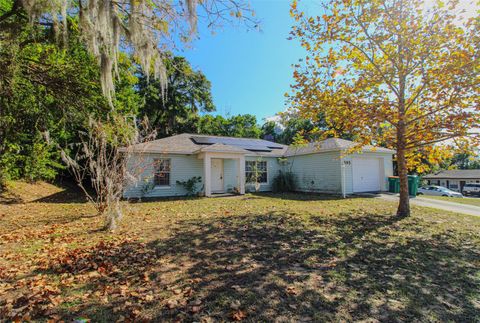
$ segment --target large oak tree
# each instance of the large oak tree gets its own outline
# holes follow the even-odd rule
[[[234,17],[238,18],[245,22],[256,26],[256,20],[248,4],[241,0],[172,0],[79,0],[75,1],[65,0],[6,0],[7,5],[1,5],[9,8],[0,13],[0,23],[16,15],[22,15],[26,13],[32,23],[52,26],[60,43],[66,44],[71,30],[69,21],[73,19],[78,20],[77,30],[90,53],[94,55],[101,69],[101,82],[103,93],[113,106],[112,98],[115,92],[114,77],[118,70],[119,55],[122,50],[128,50],[133,51],[137,61],[144,71],[151,72],[156,79],[160,80],[163,90],[166,85],[166,68],[163,63],[163,56],[168,50],[182,42],[188,41],[194,37],[197,26],[197,21],[200,17],[209,27],[220,25]]]
[[[397,216],[406,216],[410,215],[407,174],[407,159],[421,148],[434,147],[437,143],[448,140],[454,140],[473,145],[479,141],[478,130],[480,119],[479,90],[480,86],[479,32],[480,18],[462,19],[457,1],[427,3],[417,0],[331,0],[322,4],[323,11],[318,15],[308,15],[299,8],[296,1],[292,2],[291,13],[296,22],[291,31],[292,37],[298,40],[308,53],[303,63],[296,66],[291,104],[305,117],[316,118],[322,111],[327,123],[341,125],[343,129],[356,134],[355,138],[360,144],[382,144],[395,149],[400,179],[400,201]],[[336,134],[333,128],[324,135],[331,136]]]

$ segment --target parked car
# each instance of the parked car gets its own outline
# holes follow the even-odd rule
[[[463,188],[463,194],[466,195],[480,195],[480,184],[478,183],[467,183]]]
[[[456,197],[460,198],[464,196],[462,194],[441,186],[425,186],[427,187],[422,187],[418,189],[417,195],[426,195],[441,196]]]

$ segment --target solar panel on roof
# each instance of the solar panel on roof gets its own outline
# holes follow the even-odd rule
[[[210,137],[192,136],[191,140],[200,145],[212,145],[217,143],[239,147],[247,150],[254,151],[258,151],[269,152],[273,149],[282,149],[282,146],[271,142],[260,140],[255,140],[243,138],[236,138],[214,137]]]
[[[215,143],[209,141],[208,139],[211,139],[207,137],[192,137],[191,139],[197,144],[205,144],[210,145]]]

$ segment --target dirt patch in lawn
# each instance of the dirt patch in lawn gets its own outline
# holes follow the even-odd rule
[[[277,321],[281,322],[316,321],[473,321],[480,316],[480,219],[415,207],[411,218],[400,220],[393,217],[395,205],[381,200],[357,198],[348,200],[291,195],[264,195],[231,198],[170,200],[125,205],[127,215],[118,233],[114,234],[98,231],[103,221],[94,215],[92,208],[82,203],[35,202],[4,205],[0,210],[2,225],[0,241],[0,317],[7,318],[71,320],[81,318],[109,322],[118,320],[171,321]]]

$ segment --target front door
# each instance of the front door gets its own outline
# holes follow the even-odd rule
[[[212,159],[211,162],[211,189],[212,193],[222,193],[224,192],[223,169],[224,169],[223,164],[223,159]]]

